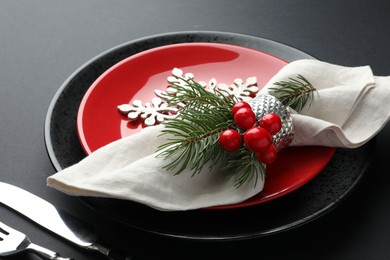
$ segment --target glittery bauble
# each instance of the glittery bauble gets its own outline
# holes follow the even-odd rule
[[[255,114],[257,119],[259,120],[265,115],[271,113],[276,113],[280,118],[282,122],[282,126],[280,131],[277,134],[273,135],[273,143],[277,151],[279,151],[286,147],[292,142],[294,135],[293,122],[289,112],[285,106],[277,99],[273,96],[269,95],[259,95],[252,99],[249,103],[251,105],[252,109]]]

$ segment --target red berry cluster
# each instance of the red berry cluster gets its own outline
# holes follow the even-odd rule
[[[250,106],[248,102],[238,102],[233,106],[232,111],[234,121],[238,128],[244,131],[242,134],[237,130],[231,129],[224,130],[219,137],[219,145],[225,150],[229,152],[233,152],[237,150],[242,146],[242,142],[244,142],[245,146],[251,151],[255,153],[257,159],[262,163],[269,164],[275,160],[277,156],[277,152],[272,142],[272,135],[276,134],[280,131],[282,124],[280,117],[274,113],[265,114],[258,122],[255,114]]]

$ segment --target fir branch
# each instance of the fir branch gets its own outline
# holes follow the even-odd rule
[[[227,171],[234,173],[235,181],[235,187],[239,187],[246,182],[255,178],[255,186],[259,175],[264,175],[265,171],[265,167],[259,162],[255,156],[244,147],[235,152],[227,152],[220,147],[219,142],[219,137],[222,131],[227,129],[236,128],[231,111],[232,107],[238,100],[234,97],[227,95],[223,92],[218,92],[213,93],[206,90],[199,84],[196,81],[181,79],[186,81],[187,87],[171,84],[177,91],[175,96],[168,99],[170,106],[184,102],[186,105],[180,109],[176,117],[164,123],[165,126],[160,135],[169,135],[167,142],[158,147],[158,156],[173,159],[163,167],[170,171],[174,171],[175,175],[182,173],[184,170],[189,169],[193,175],[198,174],[208,163],[210,171],[215,167],[219,167]]]
[[[274,83],[277,87],[270,88],[269,94],[273,96],[283,103],[283,105],[287,106],[292,108],[298,112],[300,112],[307,103],[308,103],[309,108],[314,98],[314,93],[316,90],[312,84],[304,77],[298,73],[296,80],[295,78],[289,78],[289,81],[282,81]]]
[[[188,168],[195,174],[200,172],[204,164],[211,160],[213,166],[223,158],[222,151],[219,147],[218,141],[220,133],[224,130],[229,128],[234,124],[229,112],[221,111],[217,112],[204,106],[199,107],[193,106],[197,109],[183,109],[176,118],[172,119],[165,123],[165,128],[160,132],[172,136],[167,143],[163,144],[159,147],[160,155],[166,158],[175,157],[172,162],[165,166],[168,170],[172,170],[176,169],[176,175]]]
[[[259,177],[261,177],[263,181],[266,169],[265,165],[259,162],[255,156],[255,154],[251,152],[245,147],[242,147],[238,152],[231,155],[227,161],[226,166],[222,168],[224,171],[231,172],[235,172],[234,174],[235,180],[234,184],[237,189],[239,187],[245,183],[250,181],[255,177],[254,187],[256,187]]]

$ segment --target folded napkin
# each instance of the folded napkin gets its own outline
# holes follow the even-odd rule
[[[248,182],[238,188],[235,187],[233,178],[227,179],[225,174],[217,170],[210,172],[207,166],[198,174],[192,177],[192,172],[183,172],[177,176],[161,168],[168,163],[162,158],[157,158],[155,153],[159,145],[165,142],[166,136],[159,136],[163,124],[146,128],[138,133],[110,143],[94,152],[78,163],[54,174],[47,179],[47,185],[70,195],[79,196],[107,197],[135,201],[156,209],[166,211],[174,211],[189,210],[241,202],[253,196],[261,191],[266,180],[259,179],[255,187],[253,182]],[[378,77],[374,76],[369,66],[349,68],[315,60],[300,60],[288,64],[278,72],[258,94],[265,94],[275,81],[286,81],[291,77],[301,74],[318,89],[310,108],[304,108],[299,114],[291,110],[295,134],[292,145],[296,146],[313,145],[354,148],[363,145],[378,133],[388,121],[390,114],[390,77]]]

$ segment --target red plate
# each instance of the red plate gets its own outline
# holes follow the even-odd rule
[[[247,79],[245,78],[256,76],[260,88],[288,62],[279,58],[260,51],[238,46],[218,43],[180,43],[151,49],[132,56],[118,63],[106,71],[93,83],[84,96],[80,105],[77,118],[77,128],[80,141],[84,151],[88,154],[109,143],[142,130],[141,126],[130,123],[127,118],[118,112],[117,106],[122,104],[129,103],[136,99],[149,103],[155,95],[153,90],[158,89],[164,90],[167,85],[167,77],[171,75],[172,69],[176,67],[195,75],[195,80],[208,82],[211,78],[215,78],[219,83],[232,84],[235,78]],[[335,152],[335,148],[317,147],[289,147],[279,153],[277,162],[267,167],[265,186],[262,192],[247,201],[232,205],[212,207],[214,209],[222,209],[244,207],[255,205],[280,197],[302,186],[316,176],[327,164]]]

